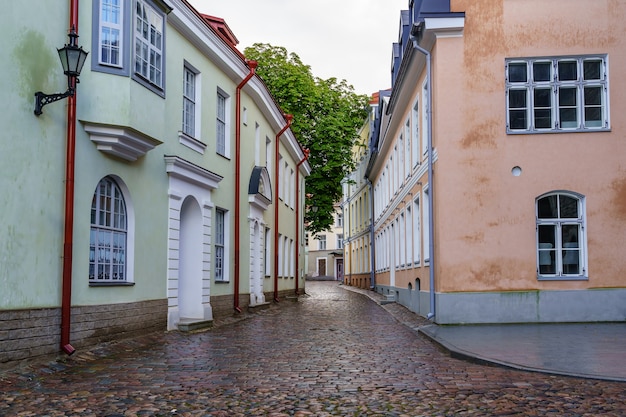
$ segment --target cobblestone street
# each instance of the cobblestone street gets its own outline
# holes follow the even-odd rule
[[[221,324],[210,330],[192,334],[160,333],[79,352],[64,363],[53,362],[0,371],[0,416],[276,416],[626,416],[626,384],[532,373],[476,364],[451,358],[429,341],[395,319],[393,315],[365,296],[342,288],[335,282],[307,282],[307,294],[295,302],[284,300],[278,305],[240,320]]]

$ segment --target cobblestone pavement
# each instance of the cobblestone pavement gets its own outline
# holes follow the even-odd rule
[[[481,365],[450,358],[414,330],[400,323],[412,314],[397,305],[381,306],[361,294],[345,290],[335,282],[307,282],[307,294],[296,302],[284,301],[265,311],[245,316],[246,320],[223,322],[211,330],[191,334],[159,333],[102,346],[78,354],[63,361],[33,364],[0,372],[0,415],[6,416],[324,416],[626,416],[626,383],[546,375]]]

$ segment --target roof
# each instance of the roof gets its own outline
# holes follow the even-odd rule
[[[238,40],[223,18],[213,16],[205,14],[200,14],[206,23],[224,40],[232,46],[235,47],[239,42]]]

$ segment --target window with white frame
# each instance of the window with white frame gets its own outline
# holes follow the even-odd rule
[[[268,277],[271,275],[271,261],[270,263],[271,257],[271,229],[267,227],[265,228],[264,245],[264,268],[265,276]]]
[[[122,66],[124,27],[124,7],[123,0],[100,0],[99,37],[98,60],[99,64],[118,67]]]
[[[326,250],[327,244],[326,239],[326,235],[319,235],[318,238],[318,246],[319,250]]]
[[[414,254],[413,249],[413,232],[414,234],[413,225],[413,219],[412,214],[413,212],[410,201],[406,208],[406,246],[407,266],[410,267],[413,265]]]
[[[289,180],[289,205],[291,208],[295,208],[295,173],[293,169],[290,169]]]
[[[272,172],[272,155],[271,150],[272,152],[271,139],[267,136],[266,135],[265,142],[265,165],[268,171],[268,172]]]
[[[259,124],[255,122],[255,150],[254,154],[255,162],[255,166],[261,166],[260,158],[261,154],[261,131],[260,126]]]
[[[573,193],[557,192],[539,197],[536,201],[537,239],[537,266],[539,279],[585,279],[585,227],[584,200],[582,196]]]
[[[404,128],[404,136],[406,144],[405,147],[406,151],[405,152],[405,177],[408,178],[411,173],[411,147],[410,126],[410,122],[407,118]]]
[[[182,119],[183,117],[182,132],[192,137],[195,137],[196,115],[196,72],[189,66],[185,64],[183,72],[183,112]]]
[[[226,224],[226,211],[221,209],[216,209],[215,218],[214,249],[215,247],[215,264],[214,268],[215,272],[215,281],[227,281],[227,277],[225,273],[226,266],[225,263],[227,259],[226,254],[225,238]]]
[[[506,60],[506,79],[507,133],[534,133],[595,130],[609,130],[607,59],[605,55],[578,56],[535,58],[514,58]]]
[[[135,58],[135,73],[156,87],[163,88],[163,69],[164,61],[163,57],[164,47],[164,15],[151,6],[147,0],[135,0],[135,50],[134,54]]]
[[[336,222],[336,226],[339,227],[343,227],[343,213],[337,213]]]
[[[220,155],[228,157],[227,136],[228,127],[227,112],[228,96],[219,89],[216,96],[217,103],[216,118],[216,152]]]
[[[419,109],[419,100],[417,97],[412,110],[412,155],[413,167],[414,167],[420,164],[420,157],[419,153],[420,147]]]
[[[421,233],[420,210],[420,199],[418,195],[413,202],[414,211],[413,220],[413,243],[414,241],[413,250],[413,260],[414,264],[419,264],[421,259]]]
[[[430,258],[430,217],[429,194],[429,190],[425,188],[424,193],[424,202],[422,210],[423,214],[423,228],[423,246],[424,262],[429,264]]]
[[[92,198],[91,215],[90,238],[89,279],[90,283],[118,283],[127,281],[126,267],[127,263],[127,218],[126,205],[121,190],[115,181],[109,177],[105,177],[100,181]]]
[[[279,179],[278,190],[278,196],[280,200],[284,200],[284,193],[285,185],[283,180],[284,176],[284,166],[283,159],[282,155],[279,154],[278,165],[278,171],[279,169],[278,175]]]
[[[343,249],[344,245],[343,236],[345,235],[341,234],[337,234],[337,248],[339,249]]]
[[[403,268],[406,264],[406,243],[407,237],[405,219],[405,213],[401,211],[400,215],[398,228],[399,240],[399,253],[400,251],[399,260],[399,265]]]
[[[422,119],[421,128],[422,126],[421,133],[422,155],[426,155],[428,151],[428,139],[429,133],[428,116],[430,102],[429,104],[428,99],[428,82],[429,81],[425,80],[422,86],[422,96],[421,117]]]
[[[283,238],[282,234],[279,234],[278,239],[278,265],[276,266],[277,270],[277,276],[279,277],[283,276]]]

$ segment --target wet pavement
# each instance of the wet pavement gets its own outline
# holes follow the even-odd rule
[[[335,282],[307,282],[307,295],[294,302],[285,300],[267,310],[223,323],[208,331],[186,334],[176,332],[158,333],[101,346],[77,354],[61,362],[51,361],[0,371],[0,415],[8,416],[399,416],[626,416],[626,383],[578,378],[487,366],[453,358],[415,330],[429,323],[396,304],[381,306],[362,294],[344,289]]]

